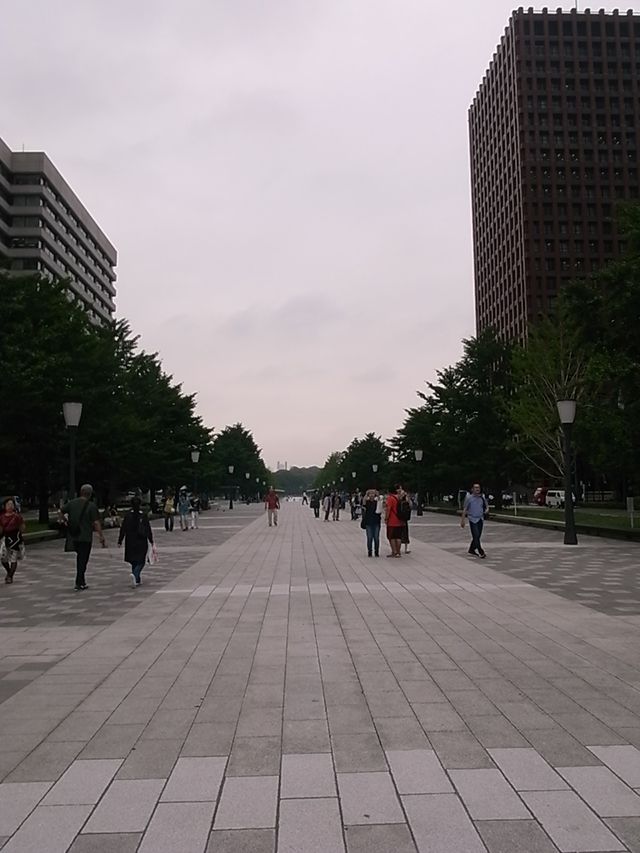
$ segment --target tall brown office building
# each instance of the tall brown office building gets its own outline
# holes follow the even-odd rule
[[[617,202],[639,199],[638,146],[640,139],[640,17],[631,13],[535,11],[521,8],[514,12],[469,111],[477,332],[493,325],[504,339],[524,339],[532,322],[553,310],[554,299],[568,280],[588,274],[620,255],[624,247],[614,228]]]
[[[70,289],[96,325],[113,320],[117,255],[115,249],[48,157],[43,152],[13,152],[0,138],[0,267],[16,275],[32,272],[68,280]]]

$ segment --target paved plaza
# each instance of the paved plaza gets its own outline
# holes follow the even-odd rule
[[[72,557],[62,554],[62,542],[33,546],[13,585],[0,589],[0,843],[2,853],[427,853],[551,853],[555,851],[640,851],[640,586],[636,580],[637,545],[583,537],[577,548],[564,548],[559,532],[488,524],[485,561],[466,555],[467,537],[454,519],[429,514],[413,519],[411,554],[399,560],[367,558],[360,526],[348,519],[326,524],[298,504],[284,503],[279,527],[270,529],[258,506],[201,515],[200,531],[157,533],[161,562],[143,572],[144,586],[131,590],[112,532],[108,549],[93,551],[86,593],[73,593]]]

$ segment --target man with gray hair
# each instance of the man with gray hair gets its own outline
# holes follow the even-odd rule
[[[67,535],[65,546],[65,551],[76,551],[76,575],[75,590],[80,591],[88,588],[84,578],[91,551],[94,531],[98,534],[101,544],[105,548],[105,541],[100,522],[98,508],[92,500],[93,488],[90,484],[83,484],[80,490],[80,497],[71,500],[61,507],[61,512],[66,523]]]

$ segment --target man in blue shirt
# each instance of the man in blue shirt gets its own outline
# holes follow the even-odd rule
[[[461,527],[464,528],[465,524],[465,518],[468,518],[472,539],[468,553],[485,558],[485,553],[481,545],[481,538],[483,527],[483,521],[487,514],[489,509],[487,501],[483,494],[479,483],[473,483],[471,492],[466,495],[463,506],[461,521]]]

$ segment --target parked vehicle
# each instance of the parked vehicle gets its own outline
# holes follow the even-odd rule
[[[549,489],[546,494],[545,506],[552,508],[564,508],[565,502],[565,490]],[[575,495],[572,495],[573,502],[575,505]]]
[[[533,495],[533,500],[534,504],[541,506],[545,506],[548,489],[547,487],[537,487]]]

